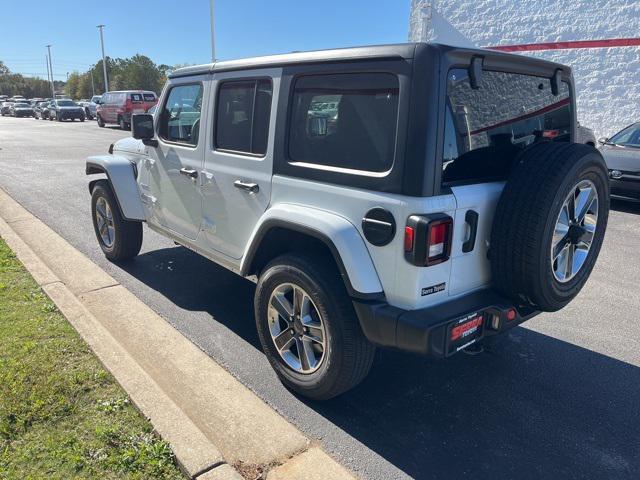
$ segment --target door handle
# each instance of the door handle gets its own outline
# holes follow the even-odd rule
[[[180,170],[180,174],[187,176],[193,179],[195,179],[198,177],[198,173],[196,169],[181,168]]]
[[[465,222],[470,226],[469,238],[463,243],[462,248],[462,252],[465,253],[471,252],[474,248],[476,240],[478,224],[478,213],[472,210],[468,210],[465,215]]]
[[[233,185],[237,188],[245,190],[249,192],[250,193],[257,193],[259,190],[259,185],[255,183],[246,183],[240,180],[235,180]]]

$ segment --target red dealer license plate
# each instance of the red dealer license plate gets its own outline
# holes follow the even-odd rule
[[[474,343],[482,337],[484,324],[484,314],[479,312],[474,312],[450,323],[448,327],[447,339],[448,343],[447,352],[448,355],[458,352]]]

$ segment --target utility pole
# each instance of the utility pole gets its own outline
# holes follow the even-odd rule
[[[211,39],[211,57],[213,63],[216,59],[215,52],[215,27],[214,4],[214,0],[210,0],[210,17]]]
[[[55,99],[54,75],[53,72],[52,68],[51,49],[51,44],[47,45],[46,46],[48,50],[48,55],[49,69],[51,77],[51,81],[52,99]]]
[[[45,61],[47,73],[47,80],[51,85],[51,77],[49,67],[48,55],[45,55]]]
[[[92,68],[90,70],[91,79],[92,91],[92,96],[95,96],[94,77],[93,79],[93,65]]]
[[[109,89],[108,88],[108,84],[107,71],[105,54],[104,47],[103,32],[103,28],[106,26],[102,24],[97,26],[100,32],[100,36],[102,53],[103,64],[104,82],[105,91],[106,93]]]

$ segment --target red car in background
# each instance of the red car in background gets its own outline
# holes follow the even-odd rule
[[[137,113],[145,113],[152,107],[157,104],[158,98],[155,92],[143,90],[124,90],[122,91],[113,91],[104,93],[97,107],[96,112],[97,121],[99,126],[103,127],[107,124],[118,124],[124,130],[131,130],[131,115]]]

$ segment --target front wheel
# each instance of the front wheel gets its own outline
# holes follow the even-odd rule
[[[92,198],[91,205],[94,230],[100,246],[107,259],[114,261],[126,260],[135,257],[140,251],[143,236],[141,222],[129,221],[124,219],[120,213],[115,197],[107,181],[103,180],[97,182],[92,191]]]
[[[343,282],[331,258],[314,258],[299,254],[287,254],[273,260],[264,270],[259,279],[254,302],[257,328],[262,347],[270,363],[284,384],[296,393],[317,400],[330,399],[352,388],[365,378],[372,365],[375,348],[364,336]]]
[[[105,123],[100,115],[99,116],[98,114],[97,119],[98,126],[102,128],[105,127]]]

